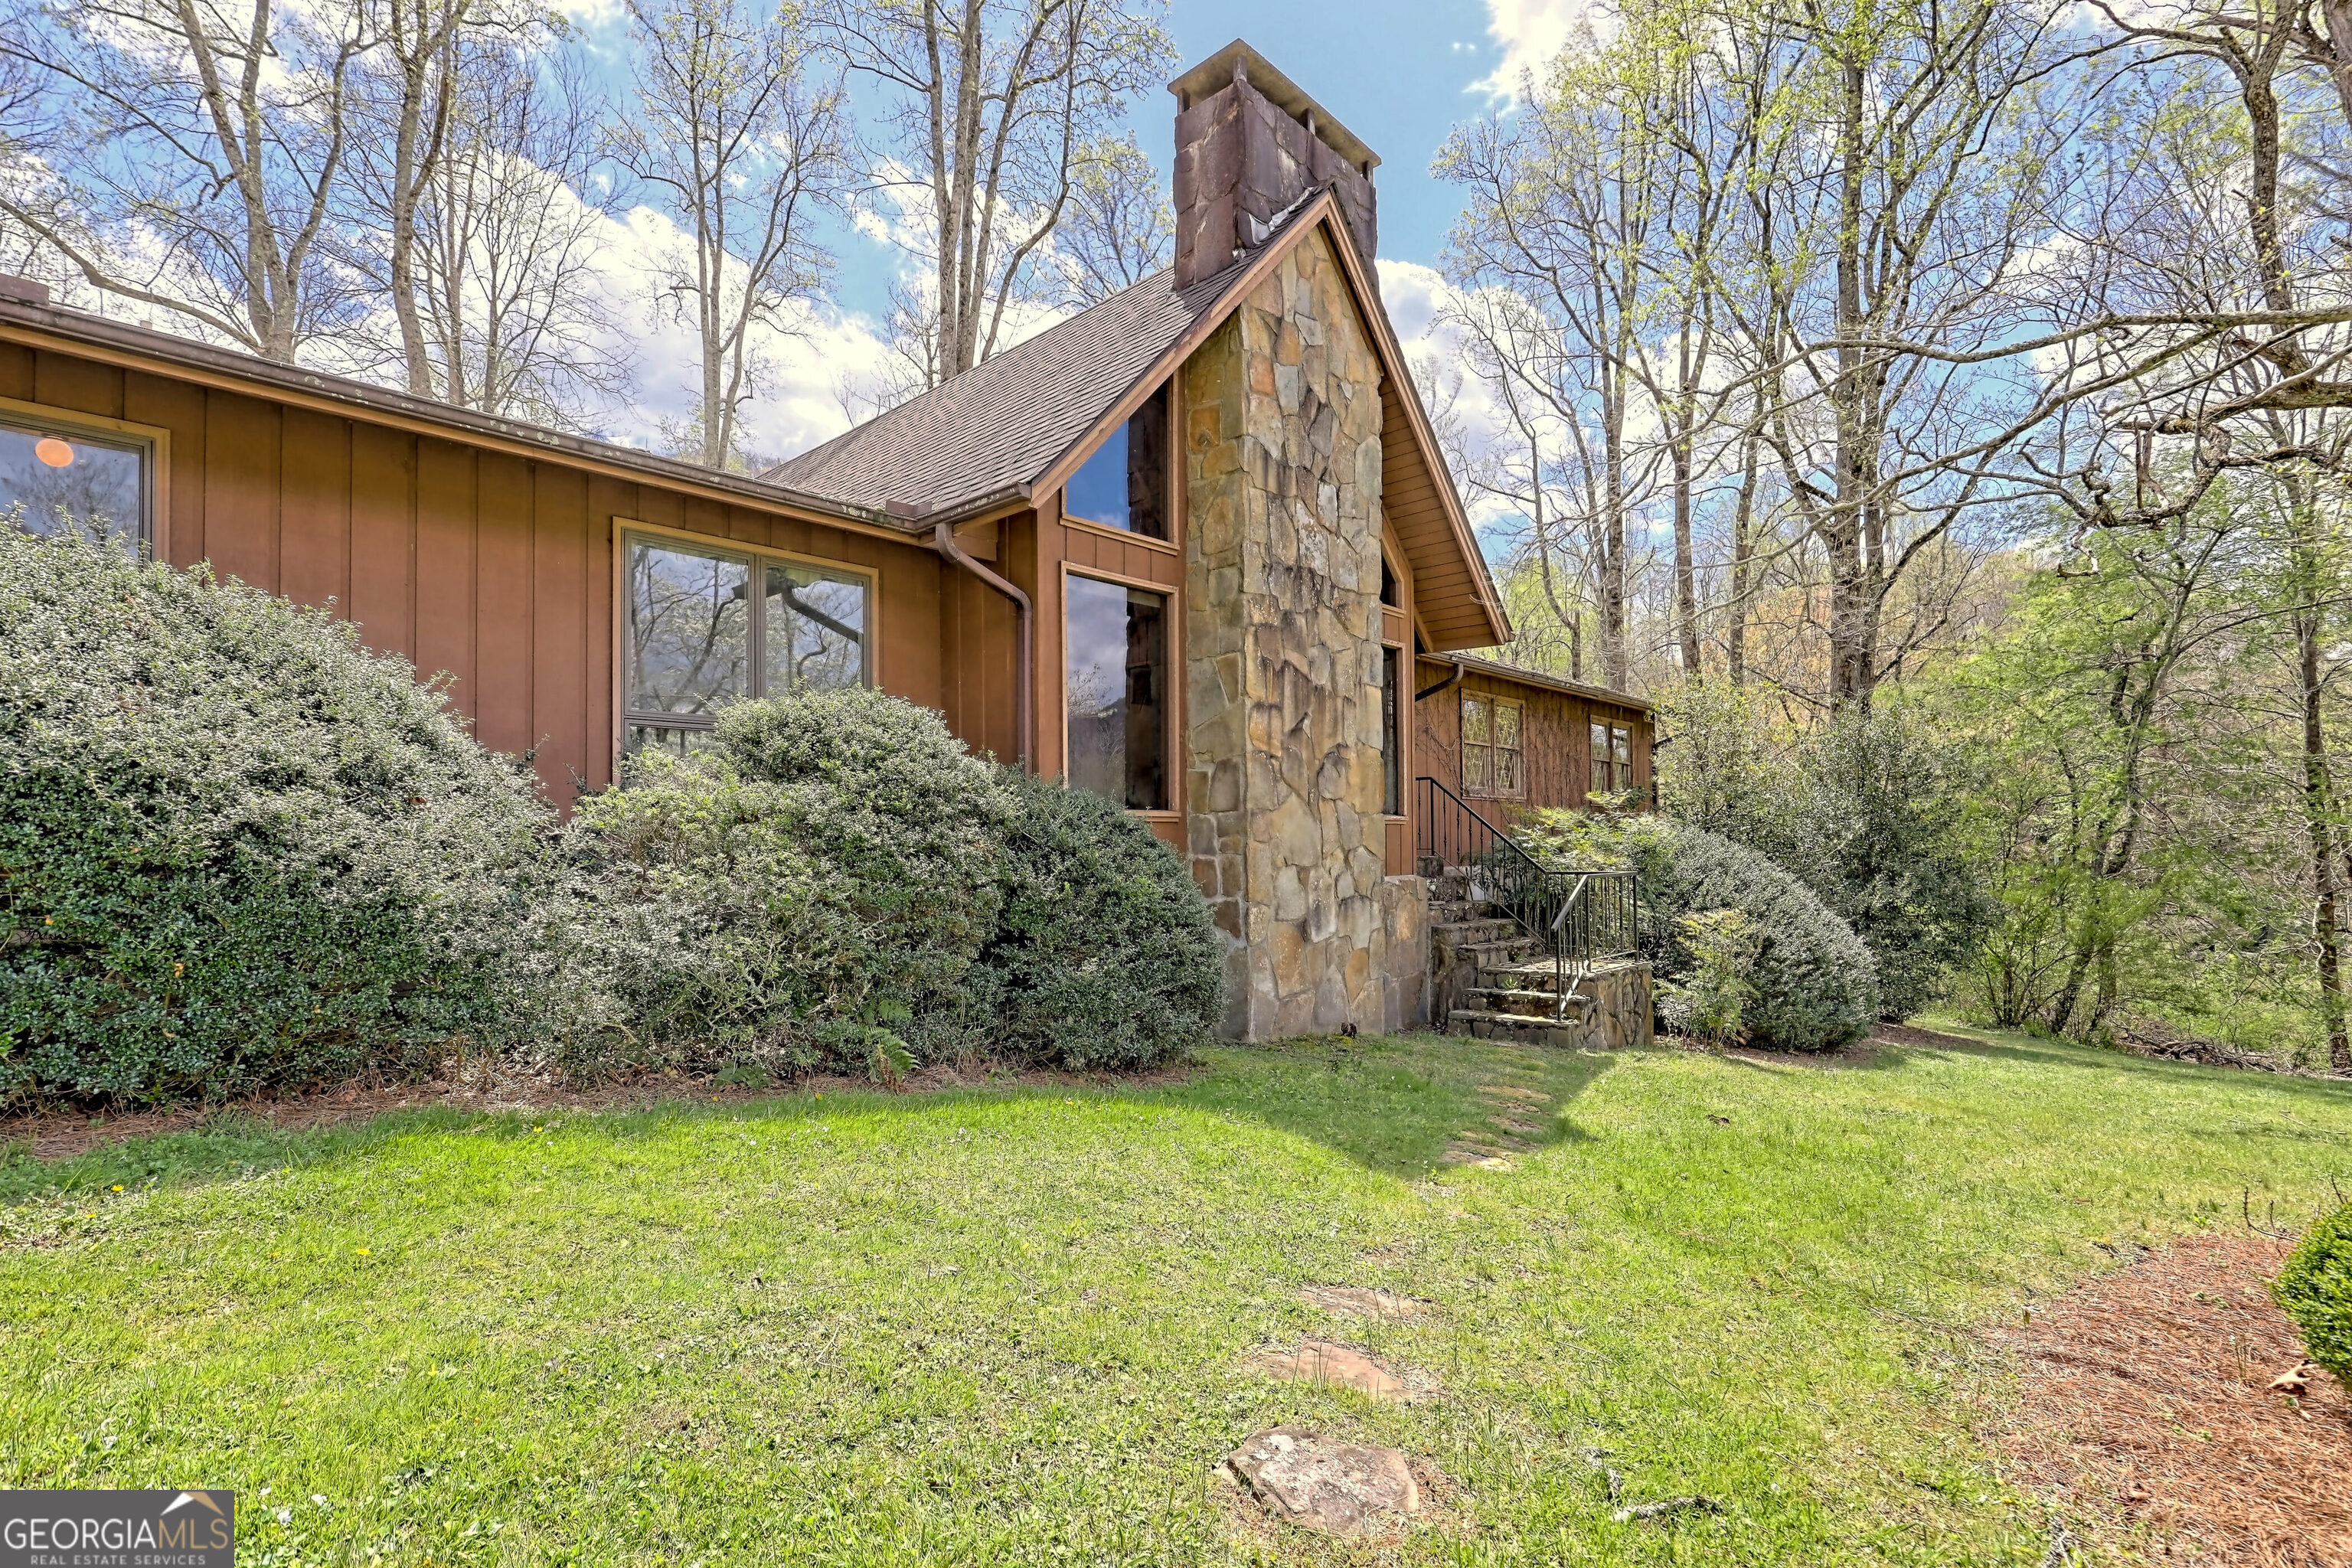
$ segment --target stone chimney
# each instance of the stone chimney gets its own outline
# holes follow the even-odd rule
[[[1376,195],[1371,176],[1379,157],[1246,43],[1237,39],[1170,83],[1179,103],[1173,181],[1176,226],[1175,283],[1180,289],[1213,275],[1265,238],[1273,220],[1310,190],[1332,184],[1358,249],[1368,263],[1375,253]]]

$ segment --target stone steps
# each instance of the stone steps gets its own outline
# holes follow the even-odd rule
[[[1474,986],[1465,994],[1474,1007],[1493,1013],[1528,1016],[1551,1021],[1565,1017],[1581,1018],[1589,1014],[1594,1005],[1593,997],[1574,992],[1564,1000],[1552,991],[1485,986]]]
[[[1588,1028],[1579,1020],[1571,1019],[1556,1022],[1549,1019],[1458,1007],[1450,1014],[1449,1022],[1453,1032],[1467,1034],[1475,1038],[1567,1049],[1580,1048],[1588,1043]]]

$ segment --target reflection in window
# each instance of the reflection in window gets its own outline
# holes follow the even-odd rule
[[[1132,810],[1166,810],[1167,597],[1162,595],[1075,575],[1066,578],[1067,782]]]
[[[120,438],[95,437],[69,428],[49,428],[11,422],[0,425],[0,514],[21,503],[21,526],[35,534],[52,535],[71,528],[115,540],[127,553],[136,553],[148,537],[147,471],[150,449],[145,443]]]
[[[625,750],[655,747],[684,753],[706,742],[717,710],[730,701],[805,689],[862,685],[869,676],[870,580],[853,573],[698,548],[687,542],[630,537],[627,542],[624,712]],[[756,574],[764,589],[755,599],[750,589]]]
[[[1069,515],[1157,539],[1166,539],[1168,387],[1164,385],[1154,392],[1122,427],[1111,434],[1087,458],[1065,489],[1065,510]]]
[[[631,544],[626,709],[632,712],[706,716],[726,701],[750,695],[751,612],[748,598],[750,566],[746,561],[639,541]]]
[[[800,564],[770,563],[767,570],[763,629],[764,695],[776,695],[805,688],[837,688],[862,684],[866,678],[866,580]]]
[[[1384,647],[1382,679],[1382,727],[1384,759],[1384,813],[1391,816],[1403,815],[1402,790],[1402,734],[1400,727],[1401,694],[1404,654],[1401,648]]]
[[[1629,731],[1625,728],[1595,721],[1590,725],[1590,742],[1591,757],[1591,793],[1614,793],[1633,788]]]

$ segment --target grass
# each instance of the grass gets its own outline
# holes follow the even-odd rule
[[[46,1163],[0,1163],[0,1487],[227,1486],[238,1491],[241,1563],[1371,1562],[1369,1550],[1234,1526],[1211,1470],[1251,1430],[1292,1420],[1400,1446],[1444,1475],[1446,1518],[1381,1560],[1419,1563],[2035,1563],[2048,1540],[2043,1508],[2001,1484],[1981,1437],[2004,1388],[1975,1331],[2142,1244],[2266,1211],[2299,1225],[2352,1173],[2352,1086],[2153,1063],[2012,1037],[1973,1050],[1895,1050],[1874,1067],[1836,1070],[1659,1052],[1583,1057],[1428,1037],[1216,1051],[1190,1083],[1151,1089],[771,1100],[555,1120],[412,1113],[301,1135],[231,1123]],[[1248,1373],[1251,1350],[1312,1333],[1347,1339],[1442,1379],[1443,1397],[1405,1407]],[[1447,1140],[1486,1117],[1478,1089],[1502,1083],[1549,1093],[1543,1143],[1507,1172],[1438,1167]],[[1417,1322],[1335,1322],[1299,1300],[1310,1281],[1387,1286],[1434,1303]],[[1703,1491],[1725,1511],[1617,1526],[1590,1447],[1610,1447],[1634,1500]]]

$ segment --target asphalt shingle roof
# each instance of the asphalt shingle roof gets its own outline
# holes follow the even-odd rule
[[[1038,479],[1200,319],[1213,312],[1247,267],[1248,258],[1181,292],[1174,286],[1172,269],[1161,271],[997,354],[940,386],[764,472],[764,479],[851,507],[877,510],[895,503],[920,513],[948,513]]]

